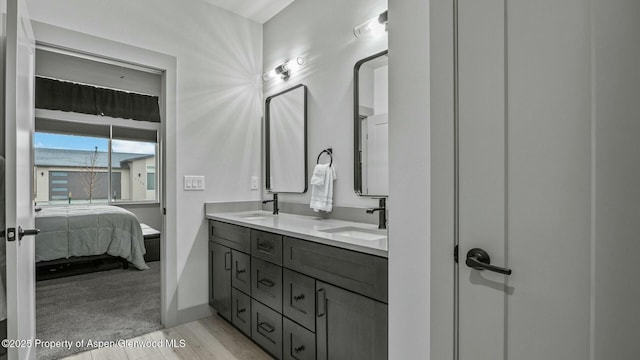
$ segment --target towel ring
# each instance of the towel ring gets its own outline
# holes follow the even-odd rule
[[[322,154],[326,153],[327,154],[330,156],[330,164],[329,164],[331,167],[333,159],[332,154],[332,148],[328,148],[323,150],[319,153],[319,154],[317,158],[317,162],[315,163],[319,164],[320,159],[322,155]]]

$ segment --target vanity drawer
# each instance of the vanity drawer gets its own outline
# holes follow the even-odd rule
[[[232,256],[231,283],[233,287],[242,291],[247,294],[250,294],[251,286],[251,260],[250,256],[244,253],[232,249]]]
[[[315,332],[315,279],[287,269],[283,269],[283,315],[289,317],[313,332]]]
[[[270,263],[263,260],[252,257],[252,265],[251,263],[252,275],[251,280],[252,286],[251,293],[252,297],[258,300],[264,304],[279,312],[282,312],[282,267]]]
[[[388,272],[387,259],[380,257],[349,250],[297,239],[284,236],[283,241],[283,263],[285,267],[315,278],[372,298],[385,303],[388,303]]]
[[[240,226],[225,223],[213,220],[209,220],[209,240],[224,245],[233,249],[247,253],[250,253],[250,229]]]
[[[275,234],[251,229],[251,255],[270,262],[275,264],[282,265],[282,235]]]
[[[282,359],[282,315],[262,304],[254,299],[252,302],[252,319],[251,336],[253,340],[278,359]]]
[[[283,316],[283,359],[288,360],[316,360],[316,338],[315,334]]]
[[[234,288],[232,288],[232,323],[245,334],[248,336],[251,336],[251,299],[249,296]]]

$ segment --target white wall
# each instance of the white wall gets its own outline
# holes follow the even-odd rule
[[[177,209],[167,209],[168,221],[172,216],[177,225],[177,248],[167,250],[176,252],[178,285],[177,308],[183,310],[198,306],[201,315],[207,304],[207,237],[206,224],[203,217],[205,201],[256,200],[260,198],[259,191],[250,191],[250,176],[261,174],[260,141],[262,50],[262,30],[260,25],[213,6],[201,0],[177,1],[159,1],[145,0],[135,1],[115,0],[106,2],[97,0],[78,1],[66,0],[57,1],[29,0],[28,4],[32,19],[46,23],[170,55],[177,57],[177,134],[167,133],[177,141],[177,173],[166,175],[175,177],[179,188],[167,190],[169,197],[177,192]],[[205,192],[182,192],[182,175],[205,175],[207,188]]]
[[[353,68],[357,61],[387,48],[387,35],[374,39],[357,39],[353,34],[354,27],[386,10],[387,0],[299,0],[294,2],[277,15],[264,24],[264,70],[270,70],[285,60],[302,55],[307,60],[302,68],[287,81],[274,79],[264,84],[264,98],[300,83],[305,84],[308,88],[308,178],[310,178],[319,152],[326,148],[332,147],[337,176],[334,186],[334,206],[370,207],[377,204],[376,200],[358,197],[354,192],[353,167]],[[309,203],[310,191],[304,194],[281,194],[280,201]]]

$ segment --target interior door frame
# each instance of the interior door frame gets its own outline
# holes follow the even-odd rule
[[[177,217],[173,212],[177,207],[177,196],[176,191],[178,178],[169,174],[177,174],[176,149],[176,138],[166,134],[176,134],[177,128],[176,102],[177,96],[177,58],[173,56],[74,31],[36,21],[32,21],[37,44],[51,48],[56,48],[94,59],[129,64],[134,68],[145,68],[161,72],[162,89],[160,98],[161,126],[161,144],[159,154],[162,172],[159,195],[163,227],[161,233],[161,322],[166,327],[177,326],[178,319],[177,292],[177,257],[175,249],[177,248]]]
[[[21,226],[27,229],[34,228],[35,215],[31,194],[33,181],[32,170],[32,139],[31,134],[34,124],[34,97],[33,92],[34,80],[30,78],[35,69],[35,51],[34,36],[25,0],[10,0],[2,3],[5,20],[2,85],[5,92],[3,96],[3,154],[6,159],[4,172],[5,188],[1,189],[6,201],[3,205],[6,233],[2,237],[6,247],[6,284],[7,338],[16,340],[18,345],[22,344],[27,346],[7,346],[7,355],[9,359],[34,359],[36,351],[33,342],[35,338],[35,270],[33,266],[35,240],[33,236],[28,236],[24,239],[18,233]],[[28,182],[23,177],[28,176]]]
[[[458,109],[457,83],[458,79],[457,48],[457,12],[458,0],[430,0],[430,72],[439,75],[431,77],[431,134],[432,152],[431,173],[431,246],[430,269],[431,273],[430,294],[431,299],[430,320],[430,359],[457,359],[457,311],[456,294],[459,265],[454,262],[455,247],[458,243]]]

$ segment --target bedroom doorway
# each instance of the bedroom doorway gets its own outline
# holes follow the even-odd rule
[[[36,56],[37,62],[36,74],[49,80],[54,79],[79,84],[156,96],[161,122],[154,125],[121,118],[37,108],[36,113],[36,132],[34,136],[34,197],[43,215],[60,204],[75,213],[81,206],[93,208],[101,206],[121,209],[134,214],[139,221],[146,252],[142,263],[134,254],[125,262],[107,258],[80,260],[73,266],[63,260],[58,264],[52,264],[49,274],[71,269],[79,274],[40,281],[37,286],[37,338],[53,340],[84,339],[115,340],[131,338],[162,328],[167,316],[165,301],[167,263],[164,254],[167,224],[162,209],[166,208],[166,164],[165,135],[167,111],[166,102],[166,71],[133,65],[129,59],[116,60],[98,55],[87,55],[86,51],[72,52],[67,45],[53,46],[49,43],[39,45]],[[89,138],[90,149],[61,149],[57,146],[43,146],[55,136],[71,136],[73,141],[55,139],[69,148],[74,141],[78,143]],[[69,352],[38,348],[38,359],[56,358],[90,348],[76,349]],[[110,76],[114,81],[148,85],[145,89],[124,87],[103,81]],[[86,78],[77,78],[78,74],[99,74],[100,83]],[[140,78],[153,78],[158,81],[151,85]],[[68,331],[59,339],[63,321]],[[36,260],[46,257],[36,249]],[[83,247],[80,243],[77,236],[75,247]],[[70,225],[66,232],[72,233],[74,229]],[[101,70],[92,67],[96,62]],[[61,214],[47,214],[55,218]]]

